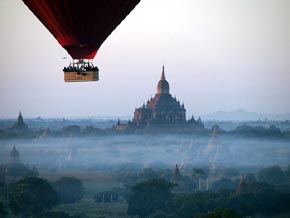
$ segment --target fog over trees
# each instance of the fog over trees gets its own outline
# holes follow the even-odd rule
[[[238,125],[231,123],[213,123],[201,131],[183,132],[158,132],[150,131],[122,132],[110,127],[103,128],[95,124],[86,127],[87,121],[62,121],[57,125],[49,127],[40,125],[37,120],[22,126],[22,129],[7,127],[6,121],[2,121],[0,160],[0,213],[2,217],[15,218],[21,217],[46,218],[77,218],[114,217],[127,218],[133,216],[143,218],[147,217],[154,218],[209,218],[222,216],[232,218],[268,216],[272,218],[289,216],[290,204],[290,152],[288,131],[285,123],[281,124],[277,123],[257,126],[253,123],[242,123]],[[222,129],[219,125],[224,126],[226,130]]]

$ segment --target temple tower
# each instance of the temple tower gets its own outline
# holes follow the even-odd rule
[[[15,145],[14,145],[10,153],[9,158],[9,164],[13,165],[18,164],[20,164],[20,157],[19,153],[16,148]]]
[[[172,177],[172,182],[176,184],[178,183],[181,177],[181,176],[178,165],[176,164]]]
[[[157,88],[157,94],[169,94],[169,84],[165,77],[164,65],[162,68],[162,72],[160,80],[158,83]]]

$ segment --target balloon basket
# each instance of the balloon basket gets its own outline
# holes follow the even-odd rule
[[[66,66],[63,70],[64,74],[64,81],[67,82],[79,82],[98,81],[99,79],[99,69],[91,64],[93,63],[82,61],[84,60],[79,60],[78,62],[72,63],[67,67]]]

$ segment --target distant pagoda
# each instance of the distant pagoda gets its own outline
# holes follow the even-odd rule
[[[12,126],[10,129],[11,130],[15,132],[21,132],[19,133],[23,132],[26,133],[24,132],[29,132],[30,130],[26,124],[25,125],[23,117],[20,110],[19,115],[16,121]]]
[[[251,186],[253,186],[257,181],[254,174],[252,173],[247,173],[245,176],[244,173],[242,173],[242,174],[239,181],[238,187],[236,193],[238,195],[242,194],[250,190]]]
[[[0,167],[0,174],[3,175],[3,178],[5,182],[10,183],[14,183],[20,179],[26,177],[31,177],[38,176],[38,171],[36,167],[31,168],[21,162],[19,151],[17,150],[15,145],[13,145],[13,147],[9,154],[9,159],[7,164],[2,165],[2,167]]]
[[[12,165],[20,164],[20,156],[18,151],[15,146],[16,145],[14,145],[10,153],[9,158],[9,164]]]
[[[177,164],[176,164],[172,177],[172,181],[175,185],[176,184],[180,181],[181,177],[181,175]]]
[[[245,190],[246,186],[244,175],[243,172],[242,174],[239,181],[238,187],[236,193],[238,195],[242,194]]]

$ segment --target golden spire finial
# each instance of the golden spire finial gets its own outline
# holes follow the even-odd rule
[[[160,81],[161,80],[166,80],[165,77],[164,64],[162,68],[162,73]]]

